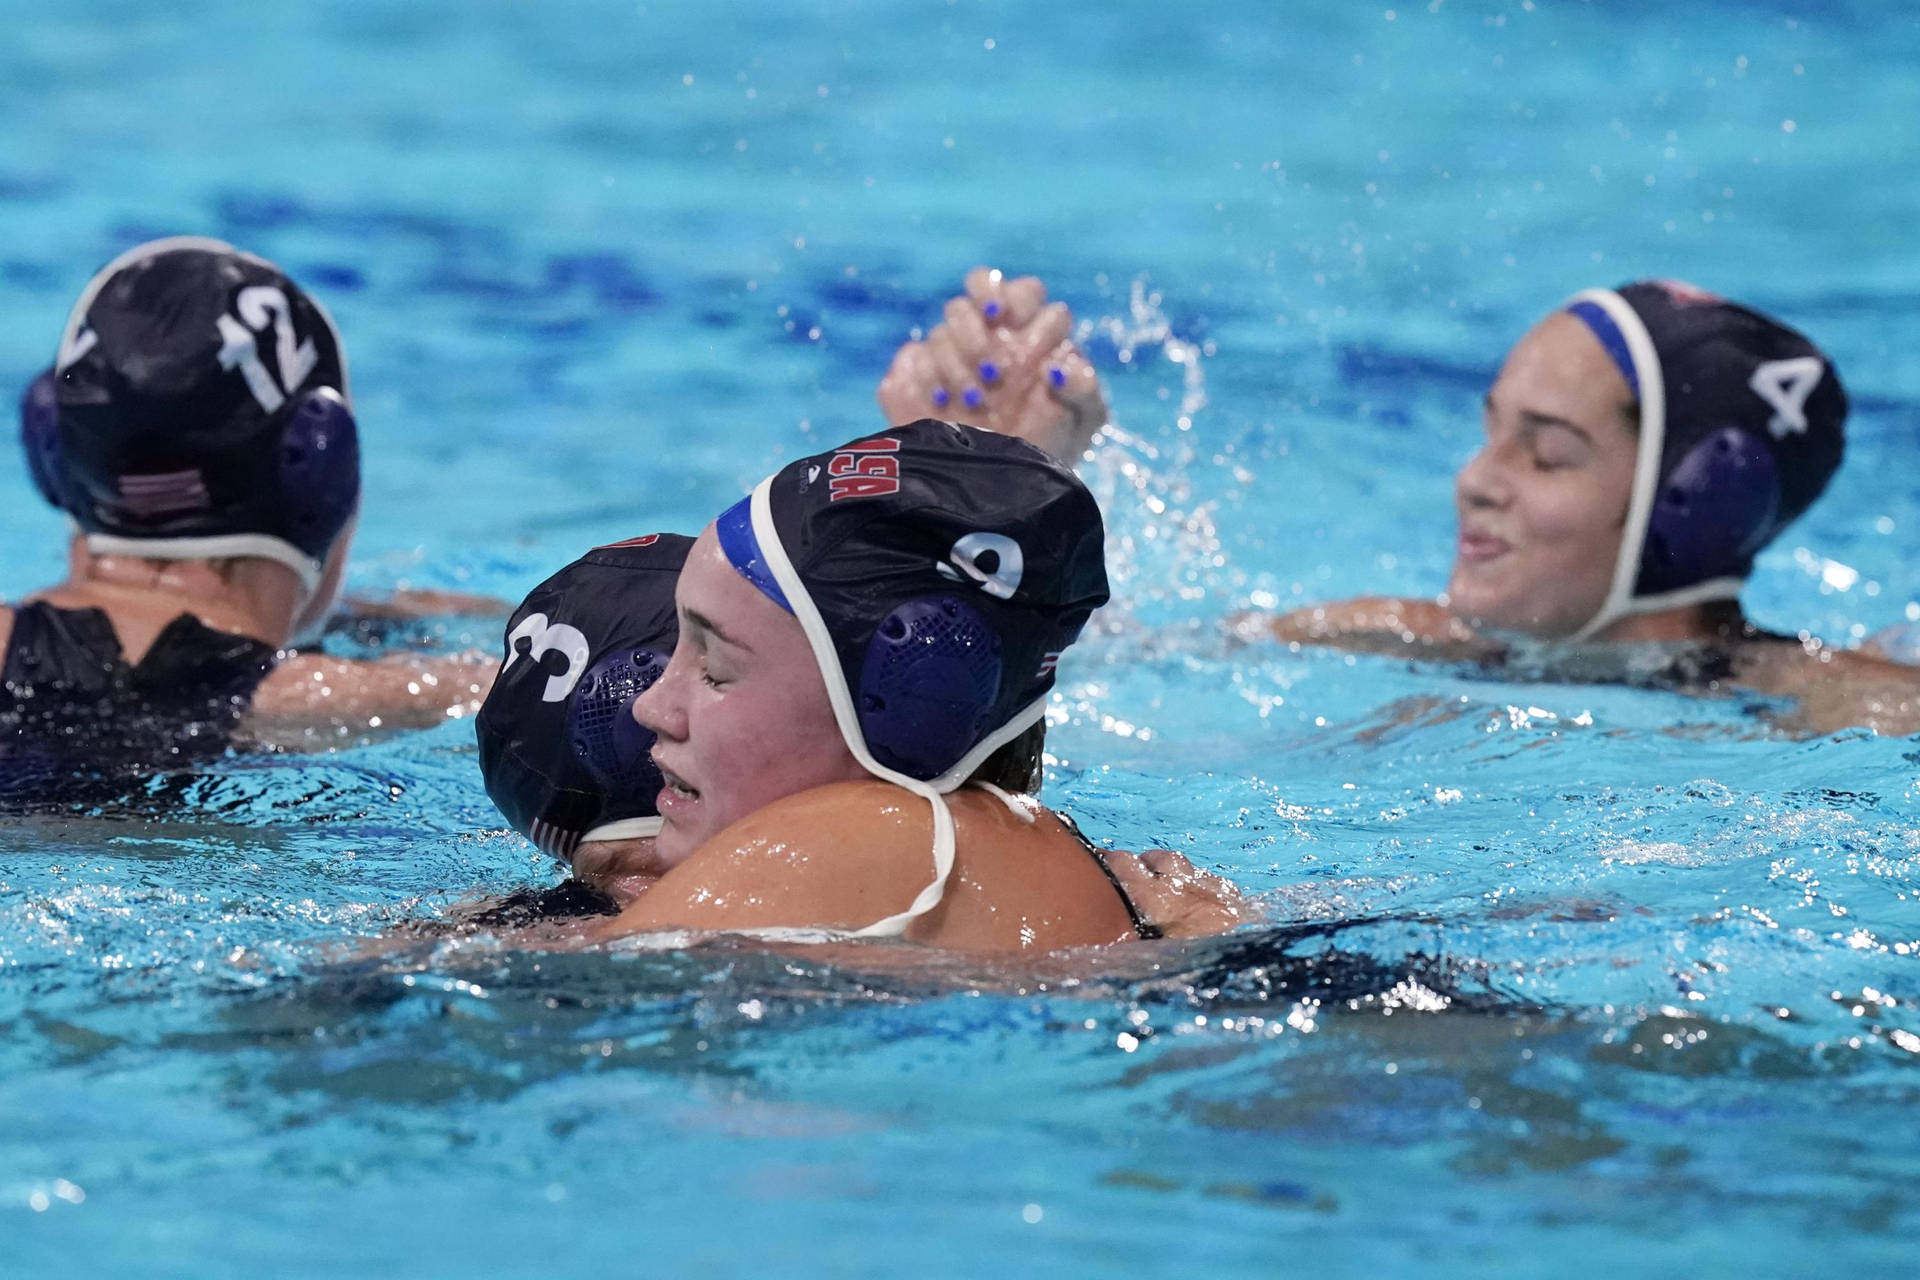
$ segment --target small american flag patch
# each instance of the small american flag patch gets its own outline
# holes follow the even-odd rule
[[[564,860],[570,860],[572,853],[580,843],[581,833],[565,829],[540,819],[534,819],[530,825],[530,834],[535,845],[551,856]]]
[[[210,504],[210,497],[200,469],[194,468],[176,472],[144,475],[122,475],[118,481],[121,506],[131,514],[143,517],[161,516],[206,509]]]

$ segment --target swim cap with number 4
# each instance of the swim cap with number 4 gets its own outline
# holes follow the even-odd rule
[[[1630,283],[1615,290],[1589,290],[1572,299],[1567,309],[1586,324],[1618,368],[1636,402],[1638,443],[1635,486],[1609,601],[1580,634],[1593,635],[1619,616],[1737,596],[1759,550],[1812,504],[1842,461],[1847,398],[1831,361],[1803,335],[1763,314],[1682,282],[1661,280]]]

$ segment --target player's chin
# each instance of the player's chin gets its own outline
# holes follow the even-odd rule
[[[693,815],[671,815],[663,812],[662,828],[653,840],[652,861],[655,867],[665,869],[677,866],[696,850],[706,837],[703,824],[694,819]]]
[[[1456,572],[1448,584],[1449,608],[1454,615],[1475,631],[1550,636],[1554,628],[1540,602],[1531,598],[1531,594],[1504,579],[1506,575],[1471,571]]]
[[[1511,615],[1512,593],[1492,574],[1479,567],[1457,563],[1447,585],[1448,605],[1452,612],[1470,626],[1499,625],[1497,621]]]

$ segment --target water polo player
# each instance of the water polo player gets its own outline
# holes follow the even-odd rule
[[[634,703],[664,777],[655,855],[668,870],[600,936],[673,928],[758,932],[798,929],[861,937],[903,936],[945,947],[1016,950],[1109,942],[1153,932],[1092,849],[1052,813],[1019,795],[1035,778],[1041,720],[1059,657],[1107,595],[1100,516],[1092,497],[1066,467],[1020,441],[972,428],[921,420],[788,465],[704,531],[692,548],[678,586],[679,640],[664,675]]]
[[[562,894],[567,911],[613,910],[642,893],[665,868],[653,849],[661,824],[655,804],[663,779],[650,757],[655,737],[632,717],[633,700],[657,680],[671,658],[677,638],[675,586],[694,540],[674,534],[651,534],[595,549],[545,580],[531,592],[507,623],[504,661],[475,722],[481,770],[488,794],[514,829],[572,870],[577,887]]]
[[[1805,337],[1764,315],[1684,284],[1659,281],[1586,291],[1541,322],[1514,347],[1486,399],[1486,442],[1455,479],[1460,538],[1444,601],[1357,599],[1243,624],[1290,641],[1495,660],[1528,642],[1665,642],[1686,648],[1675,678],[1684,686],[1723,679],[1767,694],[1801,699],[1804,725],[1815,732],[1857,723],[1907,730],[1920,686],[1906,667],[1765,633],[1744,619],[1737,600],[1757,553],[1819,496],[1841,460],[1847,399],[1831,361]]]
[[[141,245],[95,275],[70,313],[53,367],[31,384],[22,400],[22,438],[33,483],[73,524],[67,580],[0,612],[0,646],[16,738],[44,720],[74,736],[73,715],[105,722],[138,718],[228,727],[247,709],[284,724],[341,723],[363,728],[432,723],[477,704],[486,667],[455,657],[356,662],[305,654],[278,661],[285,646],[322,625],[338,591],[360,496],[359,447],[341,341],[325,310],[272,264],[216,241],[177,237]]]

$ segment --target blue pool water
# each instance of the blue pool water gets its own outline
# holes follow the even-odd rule
[[[1854,733],[1801,743],[1770,736],[1755,705],[1617,688],[1503,683],[1428,664],[1232,647],[1221,625],[1234,610],[1370,592],[1433,593],[1450,559],[1449,473],[1474,445],[1478,396],[1513,337],[1578,286],[1677,274],[1780,311],[1834,351],[1855,399],[1849,460],[1823,502],[1763,558],[1748,603],[1764,624],[1851,640],[1920,615],[1920,319],[1918,22],[1880,5],[1381,2],[1345,5],[631,3],[0,4],[0,385],[19,387],[48,360],[69,300],[100,261],[155,233],[213,233],[280,260],[331,306],[348,339],[370,470],[353,587],[439,586],[514,597],[586,546],[658,527],[692,529],[780,461],[876,424],[870,390],[892,349],[979,260],[1042,273],[1079,312],[1125,428],[1089,469],[1107,504],[1120,601],[1063,670],[1047,795],[1121,846],[1174,845],[1261,895],[1276,922],[1243,950],[1172,945],[1078,975],[938,967],[906,978],[723,947],[660,955],[549,955],[417,942],[378,962],[357,947],[473,894],[552,877],[486,804],[466,724],[313,757],[241,753],[113,804],[0,819],[0,1274],[189,1275],[1636,1275],[1890,1273],[1920,1239],[1915,1066],[1920,1063],[1920,807],[1913,742]],[[0,594],[12,599],[59,574],[62,528],[13,461],[0,463]],[[1445,1014],[1307,1002],[1301,977],[1370,969],[1453,982],[1469,999]],[[421,643],[492,648],[494,635],[450,622]],[[1372,920],[1296,938],[1278,924]]]

